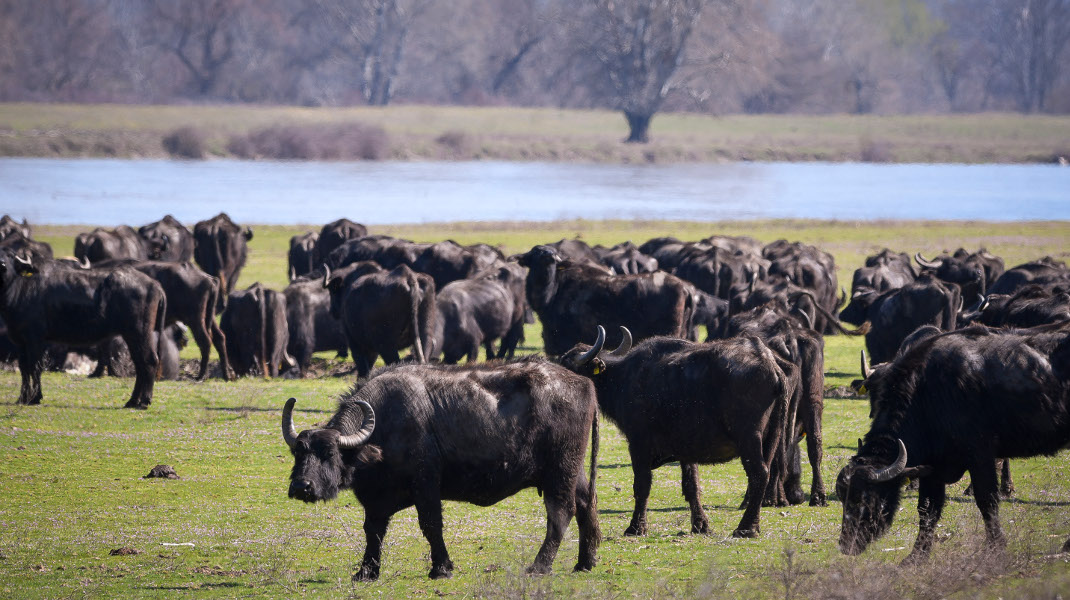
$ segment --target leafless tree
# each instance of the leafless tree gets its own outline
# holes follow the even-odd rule
[[[158,45],[174,56],[186,70],[192,81],[192,92],[199,96],[208,96],[216,92],[226,66],[235,56],[238,42],[237,23],[240,15],[247,7],[247,0],[184,0],[178,3],[171,0],[154,0],[151,18]]]
[[[1070,36],[1070,0],[1004,0],[1000,5],[1000,10],[993,13],[996,18],[991,24],[992,40],[996,45],[995,57],[1010,79],[1019,110],[1026,112],[1040,112],[1045,110],[1048,95],[1061,74],[1063,65],[1068,58],[1066,52]]]

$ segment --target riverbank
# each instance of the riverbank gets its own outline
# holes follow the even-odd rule
[[[153,158],[182,157],[207,158],[268,158],[334,160],[496,160],[622,163],[720,162],[737,161],[832,161],[978,163],[1052,163],[1070,157],[1070,116],[1008,114],[868,116],[729,115],[659,114],[653,119],[650,144],[623,144],[627,130],[621,114],[611,111],[573,110],[496,107],[447,107],[413,106],[323,108],[246,106],[152,106],[35,104],[0,104],[0,156]]]

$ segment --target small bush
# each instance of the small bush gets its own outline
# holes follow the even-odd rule
[[[461,131],[452,130],[443,133],[435,139],[435,142],[447,151],[451,155],[455,157],[468,156],[471,152],[472,142],[467,134]]]
[[[227,145],[227,151],[238,157],[248,159],[302,160],[379,160],[387,156],[389,145],[385,131],[378,127],[352,123],[341,126],[331,125],[277,125],[253,131],[247,134],[232,136]]]
[[[861,140],[860,159],[862,162],[875,163],[883,163],[892,162],[893,158],[892,147],[891,143],[883,140],[877,140],[867,137]]]
[[[163,138],[162,143],[165,150],[173,157],[192,159],[202,159],[205,155],[205,134],[200,130],[191,126],[186,126],[175,130]]]

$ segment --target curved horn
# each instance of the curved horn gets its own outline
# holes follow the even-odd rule
[[[79,266],[83,269],[88,269],[92,266],[91,265],[87,257],[83,256],[81,260],[79,262]]]
[[[792,308],[792,312],[796,313],[801,316],[804,323],[806,329],[814,330],[813,321],[808,313],[800,307],[796,305]]]
[[[14,257],[16,261],[23,264],[28,266],[32,265],[32,261],[28,258],[24,258],[23,256],[15,255]]]
[[[841,296],[837,305],[838,306],[842,306],[846,303],[847,299],[847,294],[846,290],[842,285],[841,287]]]
[[[599,354],[604,344],[606,335],[603,327],[599,324],[597,337],[593,347],[577,359],[577,366],[582,366],[589,362]]]
[[[920,265],[929,268],[939,268],[943,264],[942,260],[935,261],[931,261],[927,260],[921,255],[919,250],[914,257],[916,262]]]
[[[282,431],[283,437],[288,447],[293,448],[297,440],[298,434],[293,422],[292,413],[294,406],[296,402],[296,398],[291,397],[286,402],[283,409],[282,418]]]
[[[290,267],[289,277],[289,281],[292,282],[296,280],[297,276],[296,274],[296,270],[294,266]]]
[[[345,449],[354,449],[364,444],[371,435],[375,428],[375,416],[374,411],[368,403],[360,399],[355,403],[361,408],[363,415],[362,425],[356,434],[340,436],[338,443],[339,447]]]
[[[857,444],[857,454],[860,455],[862,451],[863,443],[862,439],[858,437]]]
[[[624,326],[620,326],[622,336],[622,340],[619,346],[609,354],[612,356],[624,356],[631,349],[633,342],[632,336],[629,330]]]
[[[981,303],[977,309],[976,309],[978,312],[983,311],[989,306],[989,299],[986,295],[986,297],[984,297]]]
[[[892,480],[899,476],[905,469],[907,462],[907,451],[902,440],[897,438],[898,447],[899,451],[896,460],[890,465],[873,473],[870,477],[870,481],[877,483],[887,482]]]
[[[325,262],[323,265],[325,272],[323,283],[323,287],[327,289],[330,278],[330,268]]]
[[[861,372],[864,380],[868,380],[872,372],[871,371],[868,364],[868,360],[864,348],[861,351]]]

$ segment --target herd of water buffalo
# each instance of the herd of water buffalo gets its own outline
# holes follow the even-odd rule
[[[635,509],[624,535],[644,535],[652,469],[678,461],[694,533],[708,532],[696,465],[741,459],[748,483],[736,537],[758,535],[760,507],[804,503],[800,444],[804,439],[811,470],[810,505],[828,503],[821,475],[825,334],[864,335],[872,366],[863,353],[859,390],[869,394],[873,425],[836,481],[836,497],[844,504],[840,549],[855,555],[890,527],[906,479],[918,481],[920,530],[909,561],[928,555],[947,487],[969,472],[990,545],[1004,545],[998,514],[999,493],[1012,493],[1006,458],[1053,454],[1070,443],[1070,269],[1048,257],[1011,268],[985,250],[926,257],[883,250],[854,272],[850,296],[838,284],[833,256],[813,246],[781,240],[764,245],[748,237],[713,236],[693,243],[665,237],[606,248],[568,239],[507,257],[488,244],[422,243],[367,233],[365,226],[343,219],[291,240],[288,287],[278,292],[258,284],[234,290],[253,233],[221,214],[188,229],[170,216],[140,228],[99,229],[77,236],[73,258],[54,259],[50,246],[33,240],[29,226],[5,215],[0,222],[0,313],[5,327],[0,359],[17,360],[22,379],[19,404],[41,403],[40,371],[76,351],[96,358],[98,373],[136,374],[128,407],[148,408],[155,378],[177,374],[178,346],[188,329],[201,351],[198,379],[207,376],[210,348],[217,347],[221,376],[304,374],[315,351],[351,355],[359,379],[325,427],[297,433],[291,398],[283,409],[282,433],[295,458],[288,495],[307,502],[330,499],[351,488],[365,508],[366,550],[357,579],[377,578],[382,544],[391,515],[413,505],[431,549],[432,577],[449,576],[453,567],[442,537],[442,499],[490,505],[524,488],[537,487],[546,505],[548,531],[530,571],[548,572],[572,516],[580,527],[579,571],[593,568],[600,539],[595,488],[599,412],[617,425],[627,440],[634,476]],[[545,356],[512,357],[534,315],[541,321]],[[481,346],[490,360],[474,365]],[[389,366],[371,371],[380,356]],[[590,473],[583,471],[590,441]]]

